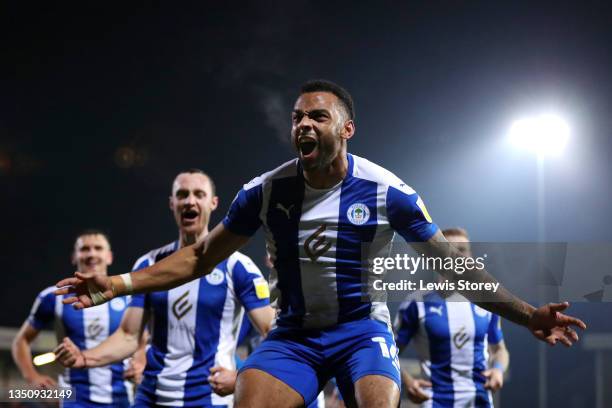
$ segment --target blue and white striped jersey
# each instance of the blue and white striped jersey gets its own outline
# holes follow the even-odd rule
[[[269,304],[269,291],[267,283],[260,271],[250,258],[236,251],[226,260],[220,263],[210,274],[167,291],[133,295],[130,307],[145,307],[150,313],[149,328],[151,332],[151,344],[147,352],[147,363],[143,380],[138,389],[136,400],[148,404],[203,407],[232,405],[233,395],[221,397],[211,391],[207,378],[211,367],[218,365],[235,370],[235,360],[234,356],[245,309],[249,311]],[[136,261],[134,271],[158,262],[178,249],[178,241],[152,251]]]
[[[395,319],[396,343],[401,348],[412,341],[421,362],[421,369],[424,377],[432,382],[432,398],[423,406],[446,407],[450,408],[460,406],[492,407],[491,393],[484,389],[485,379],[482,373],[488,366],[488,344],[497,344],[503,340],[499,316],[487,311],[457,295],[453,295],[453,299],[445,300],[435,292],[413,294],[400,307]]]
[[[105,304],[80,310],[76,310],[70,305],[61,304],[64,296],[54,296],[55,287],[48,287],[39,294],[35,301],[28,319],[29,324],[39,330],[49,327],[54,324],[58,341],[67,336],[82,350],[95,347],[103,341],[119,327],[124,312],[127,306],[128,298],[122,297],[116,298]],[[77,404],[81,406],[100,406],[98,404],[107,404],[114,407],[129,406],[132,398],[132,385],[123,379],[124,363],[116,363],[109,366],[85,369],[73,369],[67,368],[59,378],[59,386],[72,387],[75,393]]]
[[[344,322],[368,318],[374,318],[390,324],[389,312],[384,302],[366,302],[361,297],[368,294],[362,282],[363,260],[374,254],[388,254],[395,230],[409,242],[420,242],[428,239],[439,229],[432,223],[423,203],[417,194],[392,173],[360,157],[348,154],[348,174],[340,183],[329,189],[315,189],[305,183],[299,159],[292,160],[246,184],[234,200],[223,222],[226,228],[237,234],[251,236],[262,224],[265,232],[267,247],[274,265],[270,280],[278,282],[276,286],[280,293],[280,314],[277,325],[289,327],[323,328]],[[362,244],[368,244],[366,253]]]

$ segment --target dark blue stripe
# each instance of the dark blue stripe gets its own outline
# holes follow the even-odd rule
[[[377,226],[377,183],[372,181],[360,179],[351,176],[350,173],[343,181],[340,199],[337,240],[336,247],[336,280],[339,305],[338,318],[339,323],[356,320],[368,317],[371,311],[371,302],[362,297],[368,293],[363,285],[362,274],[365,270],[362,267],[362,245],[373,241]],[[356,225],[350,221],[348,211],[354,204],[361,204],[367,207],[369,211],[369,218],[363,225]],[[349,168],[352,168],[353,158],[349,155]]]
[[[304,192],[304,181],[301,173],[302,169],[298,166],[298,176],[273,180],[269,200],[269,205],[266,217],[267,224],[276,245],[276,254],[275,267],[278,273],[278,287],[282,293],[281,304],[281,313],[278,320],[278,326],[301,326],[305,310],[305,305],[301,283],[301,271],[299,261],[299,247],[298,236]],[[277,204],[281,204],[285,208],[292,206],[289,218],[284,211],[277,208]]]
[[[84,312],[81,310],[75,310],[71,305],[63,305],[62,318],[64,327],[66,331],[66,336],[70,338],[75,344],[78,347],[82,350],[86,349],[85,339]],[[71,385],[75,392],[77,401],[89,401],[90,397],[88,370],[84,369],[69,369],[69,377]]]
[[[487,313],[485,317],[480,316],[475,313],[475,305],[471,303],[471,308],[474,325],[474,348],[473,353],[474,357],[473,370],[473,380],[476,388],[475,405],[476,408],[490,408],[488,391],[484,387],[486,380],[482,373],[486,368],[487,361],[485,360],[484,349],[485,336],[487,333],[490,315]]]
[[[451,364],[451,335],[448,320],[447,306],[445,302],[441,302],[437,296],[430,294],[425,296],[424,301],[425,319],[424,326],[427,332],[429,343],[429,352],[431,364],[431,379],[433,392],[432,403],[432,408],[441,408],[452,407],[454,403],[454,393],[450,362]],[[437,308],[441,307],[442,313],[442,317],[435,313],[427,314],[430,306]]]
[[[156,403],[155,391],[157,383],[157,375],[163,370],[165,356],[167,352],[167,331],[168,323],[167,319],[168,307],[168,291],[162,292],[155,292],[146,296],[147,302],[145,307],[150,309],[150,318],[149,327],[151,330],[151,346],[147,353],[147,363],[144,375],[143,381],[140,385],[138,390],[150,403]]]

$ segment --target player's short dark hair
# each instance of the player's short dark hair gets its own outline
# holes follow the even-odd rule
[[[355,120],[355,115],[353,99],[348,91],[342,87],[331,81],[323,79],[314,79],[306,82],[301,86],[300,94],[315,92],[328,92],[334,94],[339,99],[351,120]]]
[[[467,239],[469,240],[469,236],[466,230],[462,228],[458,227],[453,227],[442,230],[442,232],[445,237],[448,236],[462,236]]]
[[[107,233],[99,229],[92,228],[88,228],[88,229],[83,230],[78,234],[77,235],[75,239],[75,242],[80,238],[84,236],[99,235],[103,236],[109,244],[110,247],[110,241],[109,237]]]
[[[180,171],[175,178],[180,174],[200,174],[204,176],[208,179],[211,186],[212,194],[214,197],[216,193],[216,186],[213,180],[207,173],[202,170],[198,168],[188,168],[188,169]]]

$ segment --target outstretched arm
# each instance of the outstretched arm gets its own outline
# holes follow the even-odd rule
[[[217,264],[228,257],[248,241],[248,237],[232,233],[220,223],[201,241],[181,249],[159,262],[138,271],[118,276],[107,277],[96,275],[87,275],[77,272],[74,277],[65,279],[57,283],[58,289],[56,295],[73,293],[76,295],[63,299],[64,304],[72,304],[78,309],[89,307],[106,302],[114,297],[134,293],[144,293],[167,290],[210,273]]]
[[[123,360],[136,352],[139,346],[141,337],[145,322],[144,315],[144,309],[139,307],[129,307],[126,311],[122,319],[120,327],[110,336],[96,347],[91,349],[82,351],[66,336],[55,350],[56,357],[59,362],[66,367],[83,368],[99,367]]]
[[[491,293],[485,301],[477,292],[467,291],[461,293],[472,302],[515,323],[526,327],[539,339],[553,345],[558,341],[568,346],[579,339],[577,333],[568,326],[572,325],[586,330],[586,324],[579,319],[560,313],[569,307],[569,303],[547,304],[537,309],[528,303],[515,296],[500,284],[498,290]],[[423,250],[427,256],[446,258],[448,257],[459,258],[464,256],[455,247],[446,240],[442,233],[438,230],[425,244],[415,244],[419,250]],[[453,271],[445,276],[450,279],[454,279],[459,276],[472,282],[493,283],[499,283],[484,268],[480,269],[475,267],[466,269],[461,275]]]

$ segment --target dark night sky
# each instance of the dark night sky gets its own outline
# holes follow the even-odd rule
[[[464,225],[478,241],[532,241],[537,239],[535,159],[504,146],[504,135],[515,118],[548,110],[564,115],[573,132],[565,156],[545,163],[545,236],[552,241],[612,241],[612,138],[612,13],[604,2],[570,5],[512,2],[361,2],[294,1],[274,4],[254,1],[239,5],[235,2],[199,2],[179,8],[169,3],[142,5],[64,7],[53,4],[3,5],[0,17],[2,52],[0,104],[0,212],[1,216],[0,255],[7,283],[0,290],[3,301],[0,325],[20,325],[38,291],[73,271],[68,258],[76,231],[95,226],[110,232],[117,260],[110,272],[123,273],[140,255],[177,237],[166,203],[171,181],[178,170],[195,166],[207,170],[217,182],[221,205],[212,221],[219,221],[237,190],[251,178],[293,157],[289,144],[289,113],[300,83],[315,76],[335,80],[350,90],[356,102],[357,132],[348,149],[390,169],[421,193],[438,225]],[[537,346],[521,330],[508,326],[509,336],[526,350],[515,358],[517,377],[521,361],[533,360]],[[576,310],[591,316],[597,330],[611,329],[601,317],[610,305],[578,305]],[[245,251],[258,260],[264,252],[260,236]],[[592,358],[581,356],[583,375],[591,375]],[[534,400],[517,392],[510,407]]]

